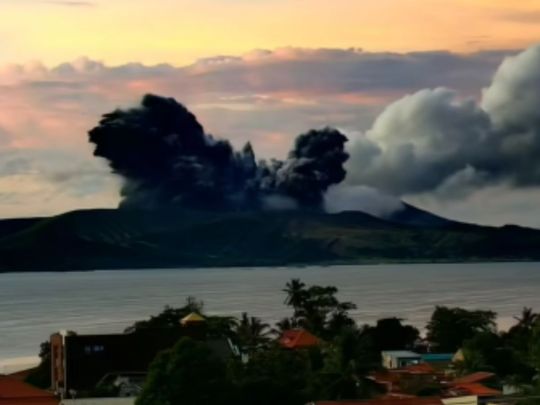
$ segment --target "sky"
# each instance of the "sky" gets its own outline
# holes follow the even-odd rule
[[[0,217],[48,215],[79,208],[118,206],[121,180],[110,174],[105,162],[92,157],[92,149],[87,140],[87,131],[97,124],[101,115],[115,108],[135,105],[146,92],[174,97],[188,106],[212,135],[230,139],[237,147],[250,140],[261,158],[285,156],[295,136],[309,129],[333,125],[347,134],[351,140],[377,137],[381,151],[393,145],[383,133],[396,119],[391,106],[410,95],[418,104],[425,98],[445,99],[442,93],[416,95],[421,89],[450,88],[457,95],[447,104],[461,113],[465,108],[452,107],[468,98],[480,109],[464,121],[468,125],[482,119],[483,109],[496,117],[482,91],[490,86],[501,63],[540,42],[540,6],[536,0],[377,0],[144,0],[0,0]],[[461,179],[483,162],[471,158],[433,187],[393,187],[383,179],[384,191],[437,213],[457,219],[495,225],[511,223],[540,227],[540,187],[515,175],[488,182],[471,182],[454,192],[448,192],[458,173]],[[402,137],[415,137],[419,131],[430,131],[457,139],[455,134],[425,124],[403,132]],[[370,178],[354,165],[351,177],[374,188],[381,177],[381,169]],[[494,153],[503,162],[508,157]]]

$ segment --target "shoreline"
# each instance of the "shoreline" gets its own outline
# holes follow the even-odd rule
[[[419,264],[421,265],[438,264],[483,264],[540,263],[540,259],[515,259],[517,258],[487,260],[488,259],[480,259],[460,260],[425,260],[421,259],[417,260],[366,260],[355,262],[331,262],[309,263],[287,264],[259,264],[217,265],[189,266],[177,265],[146,267],[130,267],[132,268],[121,267],[84,269],[54,270],[55,269],[40,270],[36,269],[26,270],[0,270],[0,275],[5,274],[40,274],[44,273],[55,274],[82,272],[96,272],[105,271],[109,272],[136,271],[171,270],[176,270],[180,271],[185,270],[227,269],[236,268],[259,268],[263,269],[270,268],[290,268],[294,269],[312,267],[338,267],[361,266],[409,265]]]

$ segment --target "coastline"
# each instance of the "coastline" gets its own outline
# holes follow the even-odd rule
[[[486,258],[473,258],[469,259],[456,260],[446,259],[408,259],[404,260],[370,259],[355,261],[308,262],[304,263],[253,263],[249,264],[243,263],[238,264],[214,265],[202,265],[198,266],[190,265],[170,265],[118,267],[89,268],[59,269],[50,269],[6,270],[0,269],[0,274],[28,274],[51,273],[89,272],[110,271],[142,271],[165,270],[176,270],[180,271],[185,270],[223,269],[242,268],[280,268],[333,267],[392,265],[433,264],[465,264],[532,263],[540,263],[540,259],[534,258],[527,258],[521,259],[515,258],[486,260]]]

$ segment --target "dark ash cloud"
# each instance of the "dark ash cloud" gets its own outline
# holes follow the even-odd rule
[[[235,151],[228,141],[217,139],[207,134],[194,115],[173,99],[146,94],[140,106],[129,110],[118,110],[104,115],[98,126],[89,131],[89,139],[95,146],[94,155],[107,159],[113,172],[125,179],[122,195],[121,207],[154,208],[173,206],[220,210],[255,209],[274,205],[279,198],[281,207],[284,201],[290,200],[301,207],[318,208],[322,206],[324,194],[331,185],[341,182],[345,177],[343,166],[348,157],[343,148],[347,138],[338,131],[333,129],[313,130],[299,136],[286,160],[256,161],[255,154],[249,142],[241,151]]]

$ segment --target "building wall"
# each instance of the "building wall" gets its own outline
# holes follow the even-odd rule
[[[447,398],[442,400],[443,404],[446,405],[478,405],[478,397],[476,396],[461,396],[463,397]]]
[[[60,405],[134,405],[136,398],[90,398],[88,399],[62,400]]]
[[[421,363],[421,357],[400,357],[386,353],[382,353],[382,364],[384,368],[391,369],[395,369],[404,367],[408,365]]]
[[[59,392],[62,390],[65,384],[65,371],[64,366],[65,364],[64,353],[63,336],[58,333],[52,335],[50,339],[51,349],[51,387],[54,391]]]

